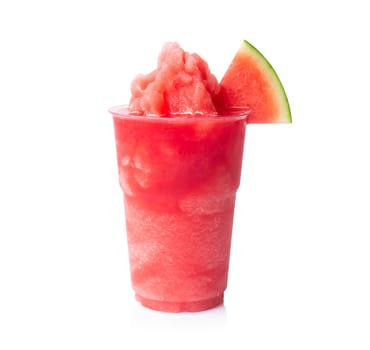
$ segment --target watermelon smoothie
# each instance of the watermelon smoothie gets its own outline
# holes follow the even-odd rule
[[[113,114],[120,184],[123,189],[132,284],[137,299],[146,307],[167,312],[200,311],[214,307],[222,303],[227,283],[235,198],[240,180],[246,124],[251,123],[292,123],[287,96],[279,78],[269,62],[253,45],[244,40],[220,82],[211,72],[206,61],[197,54],[186,52],[175,42],[165,43],[159,55],[156,68],[147,75],[138,74],[131,84],[131,96],[129,105],[114,107],[109,111]]]
[[[246,122],[246,111],[230,112],[226,115],[216,115],[212,113],[198,117],[194,116],[144,117],[130,113],[128,106],[118,106],[109,110],[113,115],[120,185],[123,191],[132,285],[137,299],[146,307],[166,312],[199,311],[209,309],[222,303],[227,283],[234,210],[235,198],[240,181]]]

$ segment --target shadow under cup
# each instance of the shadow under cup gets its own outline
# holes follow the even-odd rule
[[[132,285],[137,299],[146,307],[162,311],[173,312],[206,310],[222,303],[227,283],[235,199],[240,180],[244,144],[247,110],[232,111],[227,115],[218,116],[166,117],[147,117],[130,115],[125,105],[109,109],[113,116],[120,185],[123,191]]]

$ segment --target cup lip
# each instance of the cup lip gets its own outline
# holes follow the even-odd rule
[[[145,116],[137,114],[131,113],[130,114],[128,105],[119,105],[111,107],[107,110],[112,114],[113,118],[134,120],[138,121],[157,122],[166,122],[170,123],[183,122],[187,122],[191,123],[198,122],[205,122],[209,121],[216,122],[235,121],[244,119],[247,123],[248,116],[252,110],[248,107],[235,107],[229,108],[220,114],[215,113],[210,115],[197,114],[193,115],[186,114],[182,114],[166,116]]]

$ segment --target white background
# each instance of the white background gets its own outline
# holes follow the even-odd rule
[[[368,9],[365,1],[208,1],[60,1],[5,1],[0,6],[0,349],[99,349],[170,348],[199,349],[216,347],[250,349],[370,349],[370,224],[369,117],[370,68]],[[130,81],[139,72],[146,73],[154,68],[159,51],[164,41],[177,40],[185,50],[198,53],[206,59],[217,77],[221,78],[243,39],[247,39],[270,60],[286,88],[293,115],[293,125],[248,125],[242,181],[237,200],[229,283],[224,307],[203,313],[172,315],[145,310],[135,303],[129,280],[122,199],[117,177],[112,122],[107,110],[111,106],[128,102]]]

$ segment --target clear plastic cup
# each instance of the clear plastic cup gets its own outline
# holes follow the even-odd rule
[[[113,116],[120,185],[123,191],[132,286],[137,300],[147,307],[166,312],[199,311],[209,309],[222,303],[227,284],[235,199],[240,180],[244,144],[247,110],[234,110],[222,116],[213,115],[209,116],[147,117],[130,115],[126,106],[120,106],[109,109]]]

